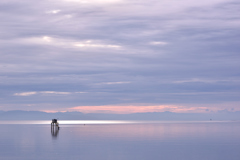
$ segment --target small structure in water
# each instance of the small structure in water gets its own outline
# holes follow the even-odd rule
[[[55,128],[56,125],[57,129],[61,128],[59,126],[59,122],[58,124],[57,119],[52,119],[51,128]]]

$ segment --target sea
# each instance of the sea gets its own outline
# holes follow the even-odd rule
[[[240,121],[63,121],[59,120],[59,129],[50,125],[51,121],[0,121],[0,160],[240,160]]]

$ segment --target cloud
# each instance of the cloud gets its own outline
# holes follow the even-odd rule
[[[69,92],[62,92],[48,91],[43,91],[38,93],[47,94],[58,94],[63,95],[72,94]]]
[[[224,82],[228,80],[221,80],[217,79],[217,80],[203,79],[194,78],[192,79],[186,80],[174,81],[174,83],[192,83],[196,82],[205,83],[211,83]]]
[[[122,0],[100,0],[102,1],[96,0],[64,0],[62,1],[71,2],[79,3],[86,4],[90,4],[88,5],[95,4],[106,4],[119,2]]]
[[[66,95],[67,95],[75,93],[87,93],[85,92],[63,92],[49,91],[41,91],[39,92],[35,91],[33,92],[28,92],[16,93],[13,95],[18,96],[31,96],[37,94],[43,94],[41,95],[51,94]]]
[[[107,48],[118,49],[122,47],[123,46],[111,44],[107,44],[103,42],[96,41],[96,42],[91,40],[87,40],[79,42],[77,40],[71,39],[67,39],[57,38],[49,36],[43,36],[41,37],[31,37],[23,39],[20,40],[20,43],[24,43],[30,45],[28,44],[43,45],[54,46],[58,47],[71,48]]]
[[[97,83],[97,85],[109,85],[122,84],[127,84],[132,82],[103,82],[101,83]]]
[[[97,48],[119,48],[122,46],[115,45],[111,45],[97,44],[82,43],[77,43],[73,46],[80,47],[88,47],[92,48],[90,47]]]
[[[166,42],[158,41],[154,41],[149,43],[152,45],[167,45],[169,43]]]
[[[38,5],[33,1],[24,1],[20,3],[14,0],[10,3],[1,2],[0,18],[2,22],[0,36],[0,69],[1,105],[4,110],[18,108],[27,110],[32,107],[41,110],[62,110],[76,106],[122,106],[119,104],[144,104],[148,106],[184,106],[192,104],[186,108],[208,106],[209,111],[214,108],[226,109],[220,105],[233,106],[236,110],[240,107],[232,103],[239,101],[240,90],[239,55],[239,37],[240,19],[236,16],[240,14],[238,1],[217,0],[205,1],[181,1],[171,0],[167,1],[143,0],[99,1],[95,0],[85,1],[59,1],[55,0],[47,1],[39,1]],[[145,111],[154,109],[146,107]]]
[[[179,106],[169,105],[151,106],[119,106],[113,105],[115,106],[80,106],[67,109],[70,111],[78,111],[84,113],[112,113],[123,114],[136,113],[155,112],[163,112],[167,111],[181,113],[199,113],[206,112],[207,108],[205,107],[190,107]]]
[[[13,95],[18,96],[29,96],[37,94],[37,92],[23,92],[21,93],[16,93]]]
[[[45,13],[52,14],[56,14],[60,12],[62,10],[50,10],[52,11],[48,11]]]

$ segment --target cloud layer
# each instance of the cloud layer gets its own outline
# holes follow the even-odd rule
[[[62,111],[81,106],[90,106],[96,111],[101,110],[101,106],[132,106],[139,107],[139,112],[145,106],[176,106],[188,108],[197,107],[206,107],[205,111],[218,109],[240,110],[240,79],[240,57],[239,52],[240,22],[239,13],[240,3],[235,0],[230,1],[224,0],[181,1],[173,0],[164,1],[150,0],[133,0],[129,1],[123,0],[43,0],[38,2],[27,0],[20,1],[11,0],[0,2],[0,90],[0,110],[11,110],[15,109],[32,110],[51,110]]]

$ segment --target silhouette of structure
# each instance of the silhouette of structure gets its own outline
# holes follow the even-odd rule
[[[59,122],[58,124],[57,119],[52,119],[51,128],[56,129],[54,128],[59,129],[60,127],[59,126]]]

